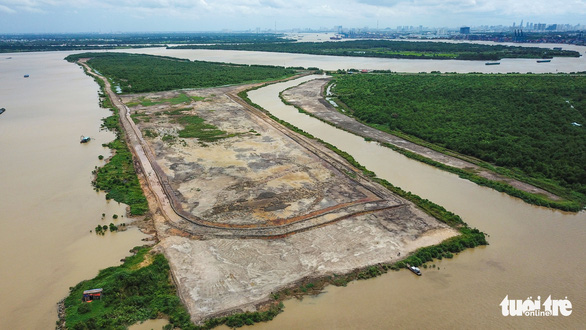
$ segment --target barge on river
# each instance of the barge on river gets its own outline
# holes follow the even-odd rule
[[[412,266],[408,264],[406,264],[407,268],[414,273],[419,276],[423,275],[422,274],[419,268],[414,266]]]

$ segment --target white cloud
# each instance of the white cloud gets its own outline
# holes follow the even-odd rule
[[[586,0],[391,0],[0,0],[0,13],[13,14],[7,16],[16,16],[20,13],[45,13],[48,20],[52,14],[69,12],[110,14],[119,18],[138,19],[158,21],[167,21],[170,30],[174,21],[183,23],[187,27],[202,30],[220,29],[224,27],[237,28],[238,24],[245,28],[260,26],[272,26],[275,20],[281,28],[309,26],[313,27],[337,25],[352,26],[374,25],[378,19],[382,25],[433,25],[486,24],[519,21],[544,21],[554,23],[564,23],[564,17],[577,17],[582,21],[574,23],[586,24],[579,16],[586,17]],[[110,24],[119,24],[113,20]]]

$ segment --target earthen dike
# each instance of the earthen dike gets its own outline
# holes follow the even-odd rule
[[[149,162],[173,210],[183,221],[175,221],[174,226],[195,236],[249,238],[275,238],[289,235],[359,215],[401,208],[404,204],[385,189],[373,183],[337,155],[321,145],[276,123],[262,112],[246,103],[235,95],[236,91],[233,87],[181,92],[193,96],[205,97],[205,100],[172,106],[166,103],[145,107],[136,105],[127,110],[134,114],[140,114],[138,124],[128,122],[145,151]],[[176,134],[181,128],[169,113],[184,108],[183,115],[196,115],[223,130],[236,136],[205,145],[194,139],[179,139]],[[138,98],[154,100],[176,97],[180,92],[165,92],[138,96],[134,95],[122,96],[126,104],[136,104]],[[145,140],[141,131],[154,130],[158,137]],[[168,143],[162,141],[165,135],[173,137],[174,142]],[[210,154],[221,155],[217,160]],[[235,168],[237,173],[226,173]]]

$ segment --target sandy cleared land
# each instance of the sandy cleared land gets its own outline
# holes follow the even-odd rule
[[[159,243],[156,248],[168,258],[179,296],[187,307],[193,321],[199,323],[208,318],[234,312],[254,310],[271,299],[271,293],[295,285],[304,279],[344,273],[378,263],[395,261],[420,247],[435,244],[459,233],[372,182],[330,150],[275,123],[261,112],[248,106],[234,95],[246,86],[138,95],[126,95],[121,98],[113,92],[108,81],[96,75],[104,81],[106,91],[118,109],[128,143],[134,155],[137,169],[148,200]],[[202,143],[195,138],[178,138],[178,132],[183,128],[173,114],[195,115],[227,132],[227,137],[218,141]],[[174,105],[165,101],[182,93],[200,99]],[[139,104],[146,100],[161,102],[146,106]]]
[[[186,304],[195,322],[232,311],[254,310],[258,305],[270,299],[270,294],[307,278],[346,273],[355,269],[383,262],[391,262],[422,246],[438,243],[458,233],[422,212],[412,205],[372,182],[334,153],[313,141],[285,129],[261,113],[234,100],[235,87],[123,96],[147,145],[145,149],[154,154],[157,177],[161,175],[168,199],[182,219],[155,214],[160,250],[168,257],[181,297]],[[213,142],[203,142],[195,138],[179,138],[178,133],[183,127],[177,120],[178,112],[182,116],[197,116],[227,133],[229,137]],[[205,99],[173,105],[164,101],[180,94]],[[163,101],[159,104],[140,105],[140,100]]]
[[[472,171],[481,176],[490,180],[501,182],[505,182],[516,188],[530,193],[542,195],[552,200],[560,200],[559,197],[545,190],[515,179],[508,178],[469,162],[419,145],[396,136],[377,130],[359,122],[352,118],[337,111],[323,96],[324,92],[323,90],[330,79],[316,79],[308,82],[283,92],[282,95],[285,100],[303,109],[316,117],[333,124],[359,136],[368,137],[380,142],[388,143],[426,157],[443,164],[458,168]]]

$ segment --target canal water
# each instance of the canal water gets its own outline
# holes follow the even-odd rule
[[[104,162],[98,160],[98,155],[109,156],[109,151],[100,144],[113,140],[114,134],[99,130],[101,118],[109,115],[108,111],[98,106],[98,85],[78,67],[63,60],[67,53],[38,53],[2,54],[0,58],[0,106],[7,110],[0,117],[0,329],[54,329],[57,316],[56,303],[67,295],[69,287],[96,275],[99,269],[120,264],[119,260],[128,255],[131,248],[140,244],[145,236],[136,229],[100,236],[90,232],[96,225],[126,222],[126,218],[112,219],[112,214],[125,215],[125,207],[115,202],[107,202],[103,193],[96,193],[91,185],[92,170]],[[89,135],[93,140],[86,144],[79,144],[80,135]],[[102,213],[106,213],[106,219],[101,221]]]
[[[529,205],[520,200],[487,188],[481,187],[456,176],[410,159],[377,144],[335,128],[283,104],[278,97],[280,91],[316,77],[311,76],[272,85],[248,93],[250,99],[276,116],[349,153],[359,162],[383,178],[404,189],[435,202],[460,215],[468,224],[489,234],[489,246],[465,251],[451,260],[435,261],[436,269],[423,269],[424,276],[418,277],[407,271],[393,272],[372,280],[353,282],[346,288],[328,287],[325,294],[300,300],[292,300],[285,303],[285,312],[273,321],[255,326],[264,329],[286,328],[294,324],[296,328],[318,329],[329,328],[528,328],[579,328],[586,324],[586,276],[582,270],[586,268],[586,212],[572,214]],[[530,317],[503,317],[499,304],[508,295],[510,299],[542,298],[542,302],[550,295],[555,299],[569,299],[574,310],[570,316]]]

